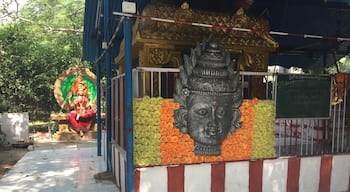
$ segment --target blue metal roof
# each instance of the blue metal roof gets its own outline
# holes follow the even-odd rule
[[[103,52],[102,46],[104,30],[103,27],[104,26],[103,19],[104,8],[103,3],[107,0],[86,0],[85,3],[84,24],[83,45],[83,59],[95,63],[100,54]],[[121,7],[123,0],[108,0],[110,9],[109,11],[110,15],[108,16],[109,20],[109,34],[112,36],[121,18],[112,14],[115,11],[121,12]],[[117,34],[116,39],[114,40],[112,49],[111,53],[112,57],[118,54],[119,48],[120,43],[123,38],[123,28],[121,24],[121,27]],[[137,10],[140,11],[143,9],[148,0],[145,1],[140,0],[136,1],[137,6]]]

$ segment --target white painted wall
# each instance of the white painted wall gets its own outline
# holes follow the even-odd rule
[[[0,122],[1,130],[6,136],[6,142],[9,144],[17,143],[19,141],[24,140],[28,140],[29,138],[29,116],[27,112],[23,113],[1,113],[0,116]]]

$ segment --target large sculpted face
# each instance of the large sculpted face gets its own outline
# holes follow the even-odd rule
[[[231,59],[230,54],[225,52],[214,39],[209,38],[208,42],[197,46],[191,53],[191,57],[184,55],[184,65],[180,67],[180,77],[176,81],[176,94],[174,94],[174,100],[180,104],[180,108],[175,111],[174,115],[175,117],[174,126],[180,129],[181,133],[189,134],[194,141],[194,153],[197,155],[221,155],[221,144],[227,136],[229,132],[233,132],[241,126],[240,118],[241,114],[239,108],[242,102],[242,98],[238,72],[234,70],[236,66],[235,60]]]
[[[228,96],[210,96],[194,95],[188,98],[188,111],[187,122],[188,132],[192,139],[199,143],[203,145],[220,145],[227,135],[231,127],[232,117],[232,97]]]

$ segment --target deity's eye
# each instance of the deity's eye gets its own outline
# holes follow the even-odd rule
[[[195,111],[198,115],[204,116],[207,115],[208,112],[207,109],[199,109]]]
[[[216,110],[216,116],[220,118],[223,118],[225,114],[225,109],[222,107],[218,107]]]

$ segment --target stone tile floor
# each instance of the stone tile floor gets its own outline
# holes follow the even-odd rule
[[[96,143],[75,144],[73,143],[68,144],[58,143],[40,143],[35,146],[33,151],[29,151],[23,158],[19,160],[16,164],[0,181],[0,192],[81,192],[117,192],[119,191],[115,184],[110,180],[95,180],[94,175],[106,171],[106,165],[102,157],[98,157],[97,154]]]

